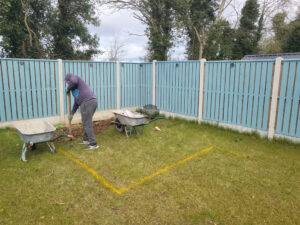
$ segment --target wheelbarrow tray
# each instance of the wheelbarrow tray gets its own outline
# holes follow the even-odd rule
[[[117,119],[118,119],[120,124],[134,127],[137,126],[144,124],[144,123],[146,120],[146,116],[142,114],[134,112],[133,112],[126,110],[120,110],[112,112],[115,114],[116,118]]]
[[[23,161],[27,161],[26,158],[26,152],[29,146],[33,146],[33,144],[39,143],[46,142],[51,151],[52,152],[56,152],[55,147],[53,143],[54,140],[53,135],[54,137],[54,132],[56,129],[53,125],[44,120],[45,121],[32,121],[29,123],[19,124],[15,126],[16,129],[18,134],[23,141],[24,142],[21,154],[21,160]]]
[[[53,140],[54,132],[56,129],[54,126],[46,121],[41,121],[43,122],[38,121],[40,122],[31,122],[30,125],[26,124],[18,125],[16,127],[17,132],[20,137],[24,142],[25,143],[31,143],[29,142],[36,143],[47,142]]]

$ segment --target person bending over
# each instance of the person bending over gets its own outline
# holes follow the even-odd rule
[[[78,143],[86,145],[84,149],[88,150],[95,149],[99,148],[95,139],[92,119],[95,112],[97,108],[97,100],[95,95],[86,82],[79,77],[69,73],[65,75],[65,80],[68,86],[66,92],[67,95],[71,91],[73,96],[75,100],[71,113],[68,118],[71,123],[74,115],[79,107],[80,107],[82,122],[84,130],[84,134],[83,139]]]

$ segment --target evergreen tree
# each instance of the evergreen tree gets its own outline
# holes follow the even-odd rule
[[[169,50],[172,46],[172,26],[173,26],[171,14],[171,5],[170,1],[166,0],[149,0],[147,4],[149,4],[150,14],[151,18],[147,23],[147,28],[146,33],[149,38],[148,45],[149,56],[149,60],[155,60],[164,61],[168,60],[168,54]]]
[[[97,53],[98,40],[96,36],[91,36],[88,32],[86,25],[89,24],[98,25],[95,15],[93,0],[86,1],[78,0],[59,0],[55,2],[52,0],[0,0],[0,36],[2,36],[2,40],[0,43],[2,53],[1,54],[2,57],[35,58],[51,58],[74,59],[90,59],[92,55]]]
[[[241,16],[239,28],[237,30],[233,56],[234,59],[241,59],[244,55],[251,54],[257,54],[258,52],[258,44],[260,37],[260,33],[262,28],[261,26],[258,30],[258,26],[256,24],[257,21],[259,16],[259,6],[257,2],[257,0],[247,0],[242,10],[242,14]],[[261,25],[262,27],[262,22],[261,21]]]
[[[98,25],[98,21],[96,17],[92,0],[88,0],[84,1],[80,0],[58,0],[58,8],[52,16],[51,28],[53,39],[53,47],[52,58],[71,59],[89,59],[95,54],[99,52],[97,49],[98,45],[98,38],[89,34],[88,30],[86,25],[90,24],[94,25]]]
[[[210,27],[207,37],[206,43],[205,43],[203,55],[208,60],[217,60],[232,59],[233,47],[233,41],[235,34],[235,30],[231,28],[229,22],[224,20],[219,20],[219,21],[214,24],[214,25]]]
[[[298,17],[293,21],[289,24],[289,30],[287,40],[286,42],[283,46],[283,51],[286,52],[300,52],[300,15],[298,15]]]
[[[275,39],[276,43],[280,46],[280,51],[283,52],[299,52],[300,50],[300,15],[293,21],[287,24],[285,22],[286,17],[286,13],[277,13],[272,20],[273,28],[273,30],[275,34]]]
[[[0,44],[2,48],[2,57],[34,58],[45,58],[47,55],[47,49],[44,45],[47,33],[47,17],[49,13],[50,0],[1,0],[0,5],[1,10],[0,21],[0,35],[2,36],[2,40]]]

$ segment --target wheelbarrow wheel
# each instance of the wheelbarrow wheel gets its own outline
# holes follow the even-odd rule
[[[125,131],[125,126],[121,124],[119,120],[117,118],[114,123],[115,125],[115,129],[121,133]]]

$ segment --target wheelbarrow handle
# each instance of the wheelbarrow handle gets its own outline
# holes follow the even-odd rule
[[[53,139],[52,141],[54,141],[62,137],[67,137],[72,139],[75,137],[72,135],[62,134],[58,136]]]
[[[142,124],[144,125],[148,125],[153,122],[161,119],[165,119],[165,117],[158,117],[154,119],[149,121],[150,122],[146,122]]]

